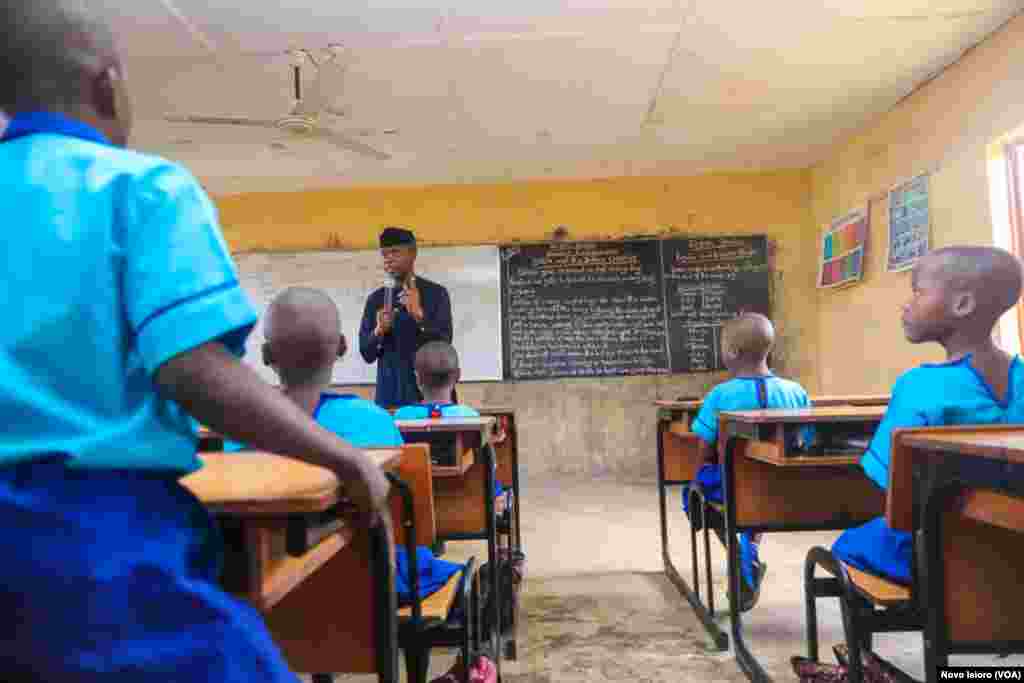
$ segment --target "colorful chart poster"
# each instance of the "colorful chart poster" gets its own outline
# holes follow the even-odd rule
[[[889,191],[889,228],[887,266],[887,271],[894,272],[905,270],[913,267],[914,263],[929,250],[930,217],[929,212],[929,193],[928,174],[923,174]]]
[[[828,288],[840,286],[860,281],[863,275],[865,248],[869,230],[869,206],[865,206],[834,220],[824,233],[822,241],[822,254],[818,284],[819,288]]]

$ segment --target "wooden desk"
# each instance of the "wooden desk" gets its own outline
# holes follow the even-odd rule
[[[860,455],[816,455],[809,457],[784,457],[783,434],[786,428],[776,418],[809,422],[822,421],[831,425],[851,420],[855,423],[865,417],[878,420],[888,402],[888,395],[831,395],[811,398],[817,406],[809,411],[791,412],[784,416],[778,411],[766,411],[760,422],[753,421],[748,427],[748,435],[760,435],[756,443],[747,444],[746,457],[773,467],[765,469],[745,462],[745,470],[755,470],[753,479],[748,472],[740,481],[755,482],[760,477],[770,476],[773,483],[769,490],[778,494],[746,498],[765,510],[744,508],[739,519],[751,523],[755,517],[771,517],[773,506],[784,505],[791,515],[797,514],[791,502],[794,492],[801,494],[796,500],[802,500],[809,482],[824,482],[822,488],[816,483],[809,484],[826,495],[838,489],[846,492],[841,500],[850,503],[863,489],[864,481],[856,474],[857,483],[851,490],[848,476],[838,482],[834,480],[835,470],[821,470],[825,466],[855,466]],[[663,564],[667,576],[695,608],[719,649],[728,649],[728,637],[714,622],[713,615],[704,608],[698,595],[681,576],[671,557],[667,519],[668,490],[685,484],[694,479],[701,465],[699,438],[690,431],[690,424],[702,405],[701,400],[655,401],[658,417],[656,438],[660,526]],[[774,467],[805,467],[818,468],[780,476]],[[816,529],[821,522],[805,507],[804,514],[811,516],[804,521]],[[876,501],[877,495],[869,490],[867,500]],[[693,563],[696,569],[696,548],[692,546]]]
[[[886,514],[889,525],[900,530],[920,531],[918,562],[915,573],[919,577],[918,598],[927,617],[925,627],[925,669],[928,681],[938,681],[938,667],[946,665],[950,654],[987,652],[1024,653],[1024,604],[1018,587],[1024,571],[1024,557],[1021,541],[1024,530],[1024,426],[997,425],[937,427],[894,431]]]
[[[953,426],[898,430],[894,433],[886,514],[888,525],[895,529],[912,531],[917,527],[914,512],[914,472],[930,464],[934,466],[954,465],[968,457],[1015,465],[1024,464],[1024,428],[1004,425],[984,426]],[[1018,524],[1024,524],[1024,517],[1009,500],[999,505],[988,494],[972,493],[965,505],[965,513],[968,517],[1016,529]]]
[[[457,452],[461,457],[456,467],[433,468],[434,501],[438,538],[442,540],[486,540],[488,560],[492,568],[498,565],[494,489],[496,473],[495,454],[492,442],[495,417],[485,416],[475,418],[447,418],[416,420],[396,420],[395,423],[409,444],[432,435],[450,435],[455,439]],[[491,589],[494,595],[492,623],[499,624],[500,584],[499,572],[491,571]],[[499,675],[503,636],[494,629],[491,645]],[[474,455],[468,466],[464,466],[463,449],[472,449]]]
[[[815,395],[810,397],[811,402],[813,407],[859,406],[887,406],[890,398],[890,394],[841,394],[839,395]]]
[[[885,407],[846,406],[842,407],[820,407],[796,410],[767,410],[721,413],[719,433],[726,535],[728,540],[729,606],[733,643],[739,665],[752,680],[765,681],[770,680],[745,643],[739,609],[740,574],[737,532],[773,532],[840,529],[860,524],[880,515],[884,509],[884,498],[863,473],[858,464],[861,454],[803,456],[785,452],[786,434],[810,423],[821,433],[828,429],[860,430],[866,436],[871,436],[884,414]]]
[[[327,672],[377,673],[384,681],[397,681],[396,603],[387,531],[357,528],[344,519],[341,487],[333,472],[289,458],[260,452],[200,453],[204,468],[182,479],[182,484],[195,494],[218,519],[225,539],[224,587],[261,611],[274,638],[294,671]],[[386,470],[399,466],[401,450],[364,451]],[[321,525],[331,533],[321,540],[315,529]]]

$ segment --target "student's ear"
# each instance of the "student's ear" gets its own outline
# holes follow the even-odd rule
[[[959,318],[965,318],[974,313],[977,308],[977,300],[973,291],[960,291],[953,295],[951,308],[953,315]]]
[[[272,367],[274,366],[274,362],[271,350],[270,343],[264,342],[261,348],[262,356],[262,360],[265,366]]]
[[[125,146],[133,123],[133,114],[131,104],[120,68],[111,65],[92,76],[89,86],[93,108],[105,124],[104,129],[115,145]]]

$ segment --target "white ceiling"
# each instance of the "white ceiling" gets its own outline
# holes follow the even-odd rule
[[[685,174],[720,169],[801,167],[819,160],[834,140],[886,109],[1023,8],[1024,0],[782,0],[772,3],[738,0],[557,0],[450,0],[443,9],[410,0],[137,0],[91,0],[107,12],[122,38],[137,109],[136,146],[185,162],[215,193],[355,184],[469,182],[649,174]],[[292,107],[288,48],[318,49],[343,43],[350,66],[344,78],[326,77],[331,102],[349,109],[348,119],[325,119],[340,129],[375,129],[359,139],[393,156],[378,162],[318,141],[304,140],[279,131],[164,123],[165,114],[278,118]]]

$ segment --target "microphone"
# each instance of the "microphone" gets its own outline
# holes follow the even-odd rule
[[[386,299],[386,305],[388,310],[393,310],[395,293],[394,293],[397,286],[397,280],[392,274],[387,274],[385,277]]]

